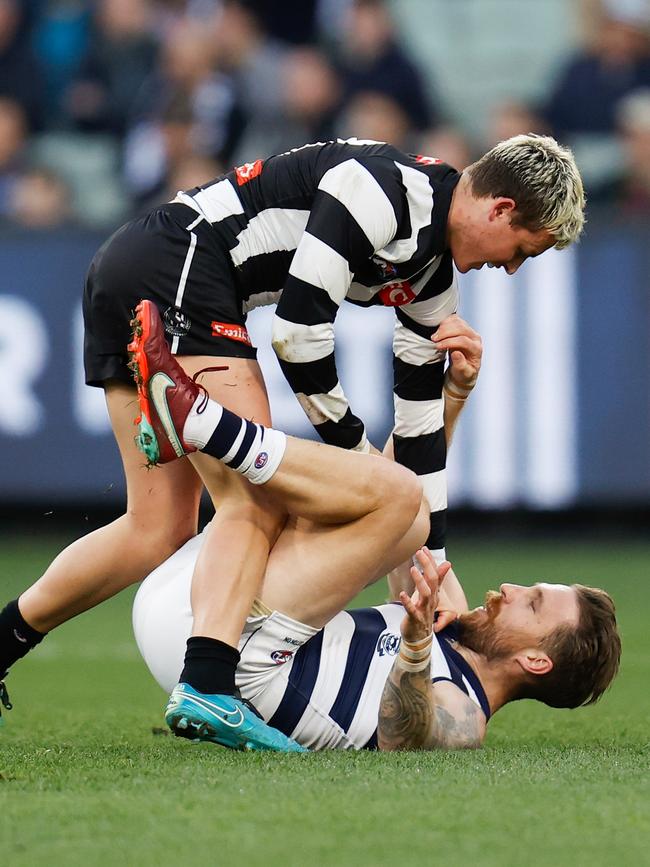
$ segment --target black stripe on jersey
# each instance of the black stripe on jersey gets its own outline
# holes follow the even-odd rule
[[[361,228],[344,205],[327,191],[319,190],[307,225],[306,231],[323,242],[349,262],[352,271],[352,260],[363,261],[371,257],[374,251],[373,246]]]
[[[345,669],[338,694],[329,712],[329,716],[346,732],[351,724],[359,703],[371,661],[376,649],[378,638],[387,626],[385,619],[377,609],[363,609],[348,612],[355,622],[355,631],[351,639]]]
[[[315,325],[334,321],[338,311],[338,306],[327,293],[324,289],[312,285],[290,274],[286,279],[285,287],[277,307],[277,314],[282,318],[293,323],[305,325]]]
[[[369,160],[361,156],[357,157],[357,161],[364,166],[378,183],[391,204],[396,218],[398,227],[394,240],[400,240],[410,237],[412,229],[409,210],[405,200],[405,193],[401,173],[396,164],[395,160],[399,161],[400,153],[394,150],[394,155],[382,155],[382,160],[375,157]]]
[[[240,265],[234,267],[235,278],[242,297],[247,300],[251,295],[260,292],[272,292],[281,290],[285,284],[287,277],[287,273],[296,250],[280,250],[267,253],[257,254],[249,258]]]
[[[281,701],[268,723],[271,726],[290,736],[300,720],[308,705],[315,686],[320,665],[323,639],[322,629],[296,652],[285,692]]]
[[[445,547],[447,524],[447,509],[430,513],[430,528],[425,545],[432,550],[439,550]]]
[[[440,399],[442,395],[444,372],[444,361],[430,363],[419,366],[408,363],[395,356],[393,357],[394,391],[397,396],[405,400],[429,400]]]
[[[453,264],[451,254],[446,251],[437,269],[418,294],[415,300],[417,302],[428,300],[441,294],[451,287],[453,280]]]
[[[315,430],[325,443],[343,448],[351,449],[356,447],[360,443],[364,433],[364,426],[362,421],[358,417],[354,416],[349,407],[340,422],[327,421],[321,424],[314,425]]]
[[[331,391],[338,384],[338,377],[334,361],[334,355],[331,354],[323,358],[310,362],[293,363],[278,359],[283,373],[294,393],[315,394],[325,394]]]
[[[488,699],[480,680],[471,666],[457,650],[453,647],[451,642],[457,641],[457,630],[454,624],[440,632],[437,637],[441,648],[451,671],[453,681],[467,694],[467,689],[462,679],[463,675],[470,684],[478,699],[482,710],[489,721],[491,713]]]
[[[362,749],[374,750],[378,749],[378,739],[377,728],[371,736]]]
[[[444,427],[432,433],[413,437],[402,437],[394,433],[393,437],[395,460],[420,475],[439,471],[445,468],[446,458],[446,444]]]
[[[429,340],[438,327],[437,325],[432,327],[423,325],[414,320],[406,313],[402,311],[400,307],[395,307],[395,313],[400,322],[407,328],[419,336]],[[415,299],[417,301],[419,297]]]

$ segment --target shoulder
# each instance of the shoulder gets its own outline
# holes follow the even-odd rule
[[[479,748],[482,744],[487,728],[487,718],[479,706],[455,684],[447,681],[441,681],[433,685],[435,704],[435,724],[432,729],[429,749],[446,749]]]

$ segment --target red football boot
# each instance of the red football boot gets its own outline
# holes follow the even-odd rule
[[[182,433],[186,419],[199,394],[203,392],[206,402],[208,398],[206,391],[187,375],[171,353],[164,335],[164,327],[158,310],[154,303],[143,299],[137,306],[131,325],[133,330],[133,338],[128,347],[131,367],[137,387],[141,415],[134,421],[139,427],[139,432],[135,439],[137,447],[147,457],[147,467],[169,462],[197,450],[194,446],[189,445],[183,441]]]

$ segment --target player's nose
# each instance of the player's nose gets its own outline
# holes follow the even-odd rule
[[[509,602],[514,596],[519,588],[518,589],[518,585],[503,583],[499,588],[505,603]]]

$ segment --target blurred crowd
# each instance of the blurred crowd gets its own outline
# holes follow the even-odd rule
[[[424,74],[400,34],[395,7],[385,0],[77,0],[0,0],[0,223],[43,228],[73,224],[107,228],[216,175],[228,167],[317,140],[354,136],[391,142],[408,151],[438,156],[460,170],[495,142],[519,132],[550,132],[574,148],[585,178],[591,207],[615,206],[625,213],[650,215],[650,0],[596,0],[585,39],[547,84],[545,98],[533,106],[496,94],[481,142],[469,136],[461,120],[443,109],[439,83]]]

